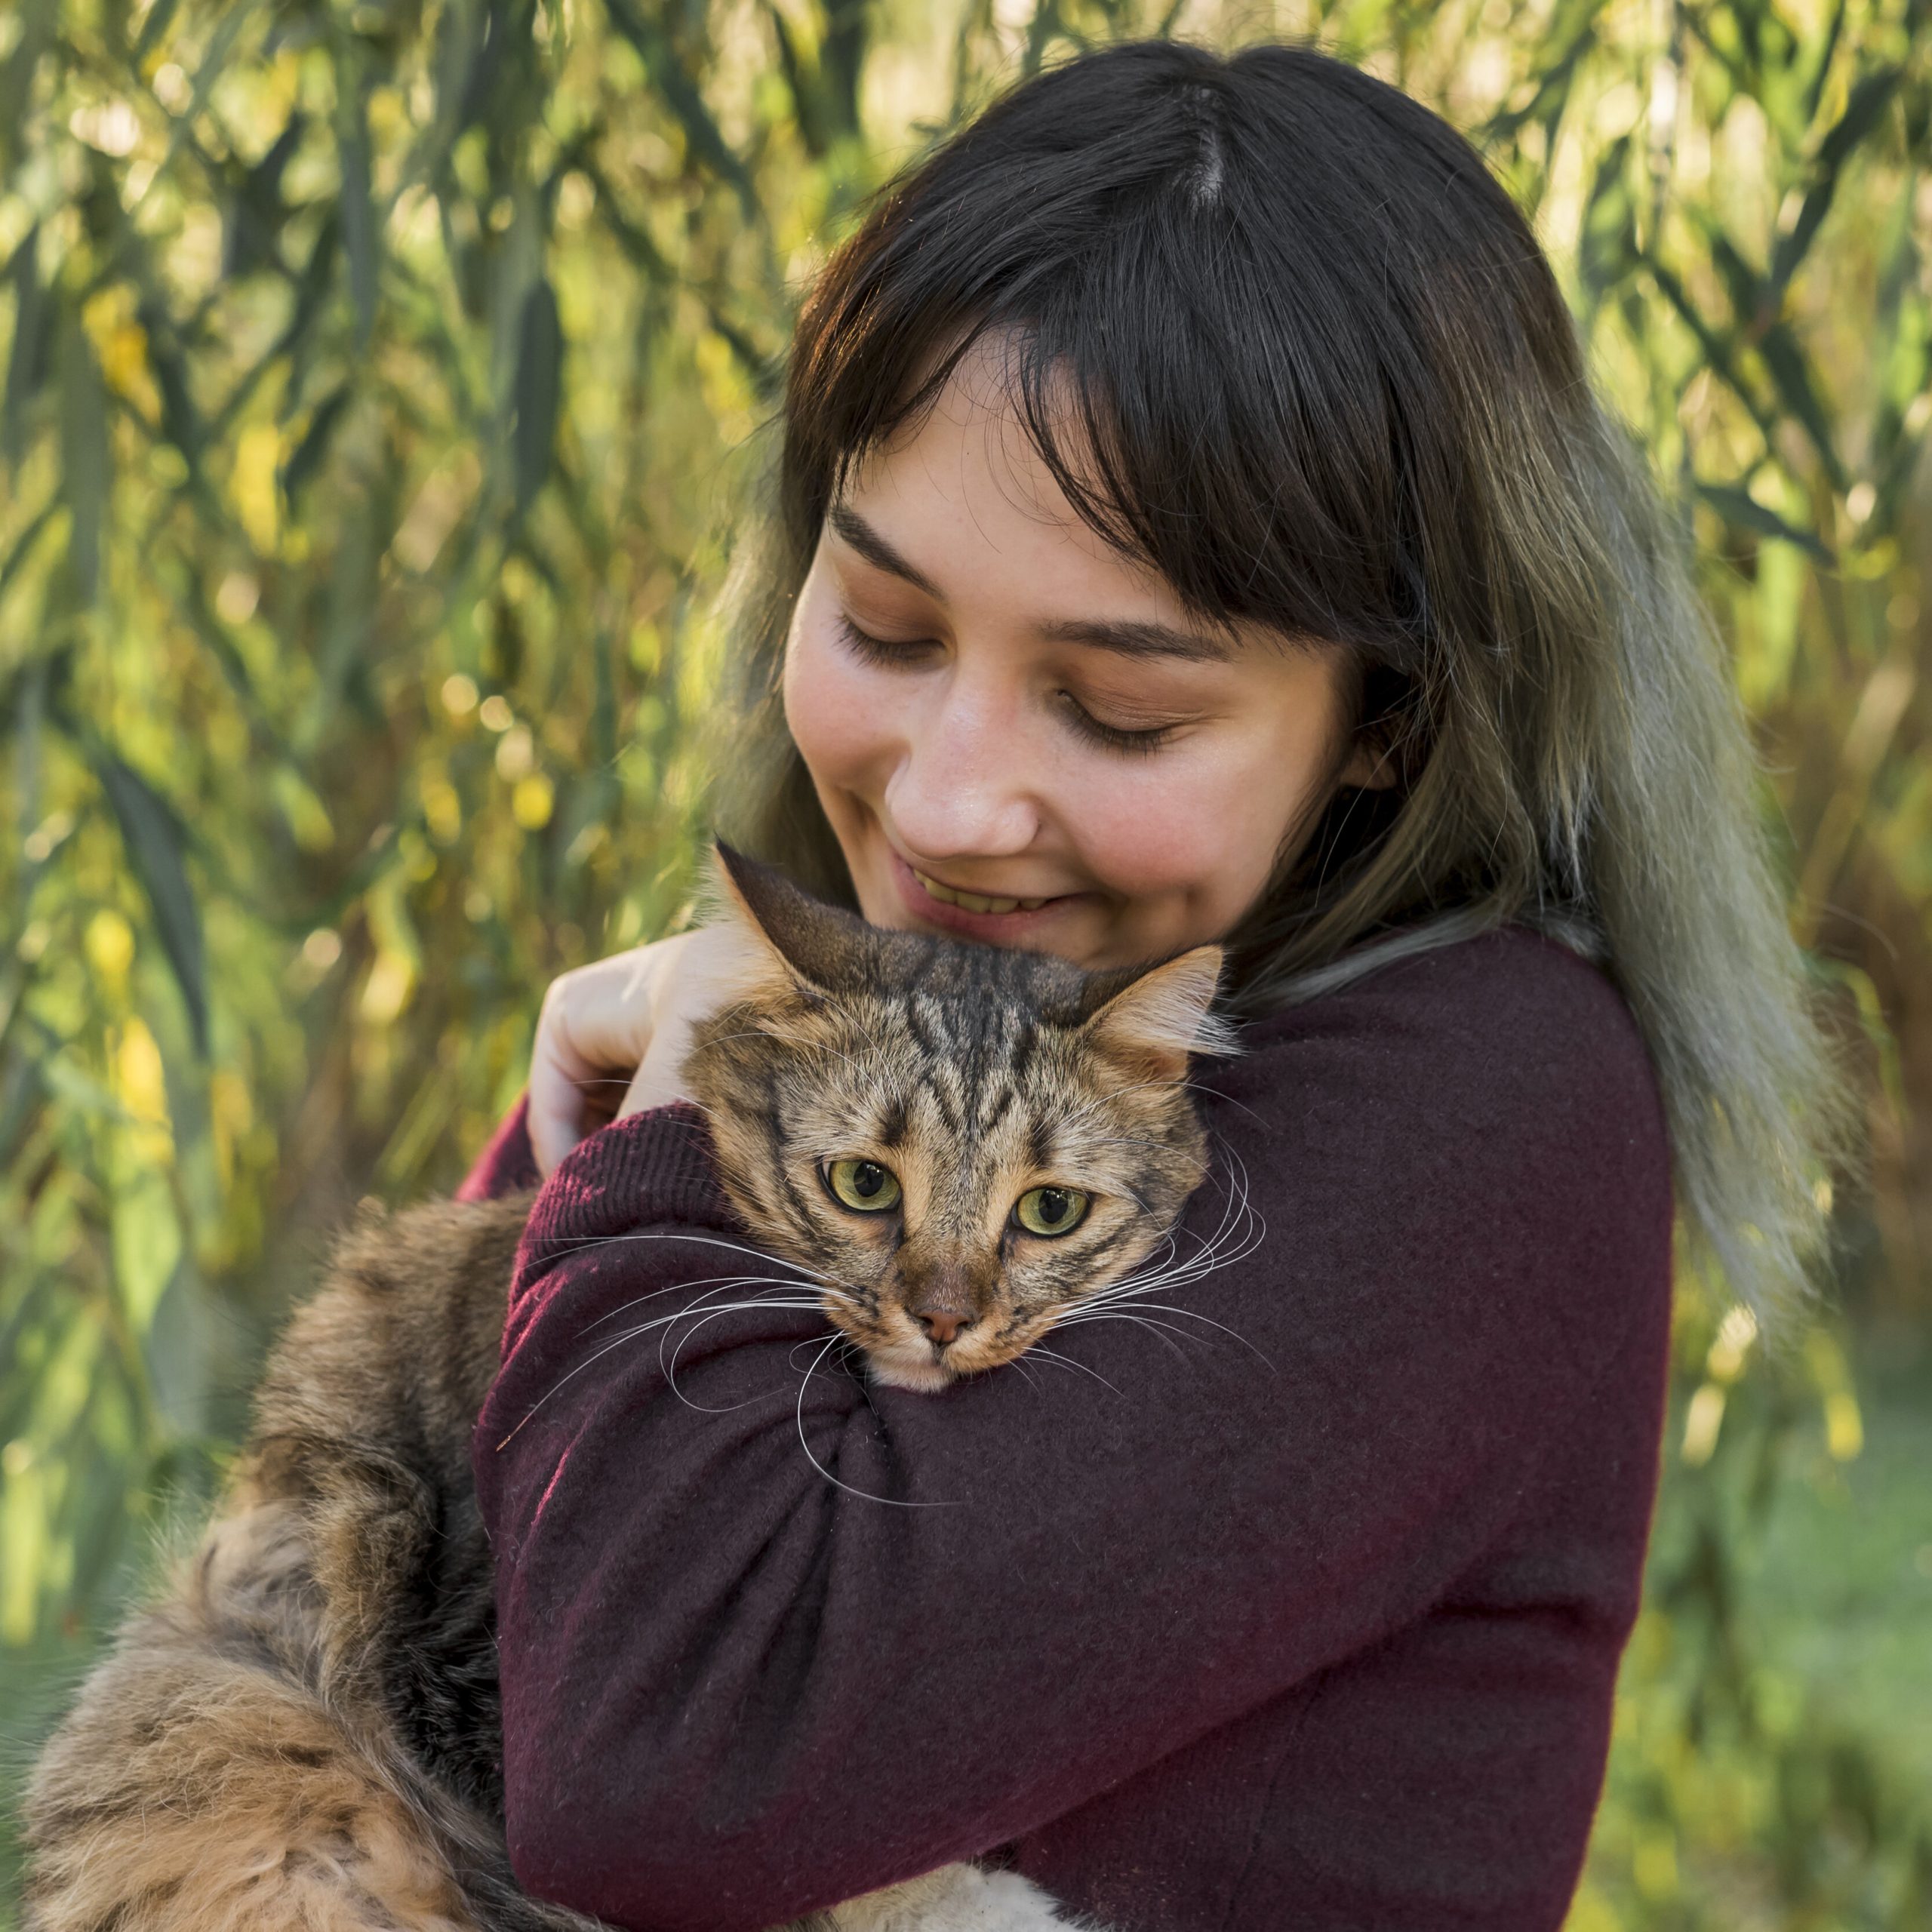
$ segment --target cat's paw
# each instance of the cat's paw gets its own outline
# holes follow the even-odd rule
[[[826,1915],[833,1932],[1072,1932],[1076,1926],[1088,1932],[1103,1932],[1103,1929],[1063,1915],[1050,1897],[1020,1875],[961,1864],[950,1865],[919,1878],[845,1903]]]

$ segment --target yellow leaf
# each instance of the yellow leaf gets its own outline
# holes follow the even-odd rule
[[[1835,1461],[1846,1462],[1857,1458],[1863,1449],[1862,1415],[1855,1395],[1847,1389],[1832,1392],[1826,1399],[1824,1411],[1828,1451]]]
[[[84,943],[87,955],[97,974],[110,989],[118,991],[124,986],[134,954],[134,938],[128,921],[118,911],[104,907],[94,915],[86,930]]]
[[[518,824],[527,830],[539,830],[549,821],[554,806],[554,790],[549,778],[540,773],[534,773],[518,781],[512,795],[512,814]]]
[[[394,1021],[401,1014],[412,989],[414,975],[410,960],[399,952],[385,952],[379,955],[366,981],[361,1004],[362,1016],[374,1024],[385,1025]]]
[[[139,1121],[165,1123],[168,1117],[163,1063],[159,1049],[149,1029],[139,1017],[131,1017],[126,1023],[115,1061],[115,1089],[123,1105]]]
[[[258,554],[272,555],[276,548],[280,525],[280,506],[277,473],[281,455],[281,437],[273,423],[263,422],[249,425],[238,437],[230,478],[230,494],[238,516]]]

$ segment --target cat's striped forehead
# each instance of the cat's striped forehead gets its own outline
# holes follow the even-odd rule
[[[898,1046],[894,1066],[929,1098],[943,1126],[953,1136],[974,1137],[989,1134],[1011,1110],[1044,1089],[1050,1091],[1066,1084],[1068,1029],[1030,1004],[993,999],[978,1004],[922,990],[907,995],[875,996],[874,1013],[857,1021]]]

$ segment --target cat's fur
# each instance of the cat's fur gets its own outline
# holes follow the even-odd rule
[[[470,1475],[471,1429],[495,1372],[512,1266],[531,1195],[490,1202],[365,1212],[337,1243],[323,1289],[296,1314],[271,1358],[220,1515],[155,1601],[132,1617],[38,1765],[28,1804],[27,1932],[584,1932],[591,1922],[520,1892],[504,1844],[491,1563]],[[1063,1314],[1145,1259],[1201,1172],[1202,1138],[1184,1088],[1189,1048],[1207,1041],[1216,958],[1208,949],[1147,974],[1090,977],[1051,958],[880,933],[729,856],[731,906],[744,940],[736,997],[695,1035],[685,1078],[709,1120],[727,1193],[762,1248],[809,1273],[831,1318],[884,1379],[927,1388],[1012,1358]],[[817,1915],[817,1932],[1022,1932],[1066,1922],[1017,1875],[957,1865]],[[840,1208],[822,1179],[826,1161],[856,1156],[892,1167],[903,1197],[892,1214]],[[1084,1221],[1050,1241],[1024,1238],[1009,1217],[1020,1193],[1053,1181],[1093,1195]]]

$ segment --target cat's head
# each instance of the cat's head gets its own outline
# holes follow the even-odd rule
[[[1204,1171],[1204,1140],[1186,1086],[1190,1053],[1229,1051],[1225,1031],[1209,1013],[1222,955],[1205,946],[1147,969],[1091,974],[1050,955],[881,930],[804,894],[777,872],[721,848],[721,899],[744,947],[737,996],[696,1032],[685,1069],[690,1091],[707,1112],[725,1187],[746,1223],[771,1251],[814,1274],[831,1321],[863,1350],[878,1380],[927,1391],[1013,1358],[1074,1309],[1148,1257]]]

